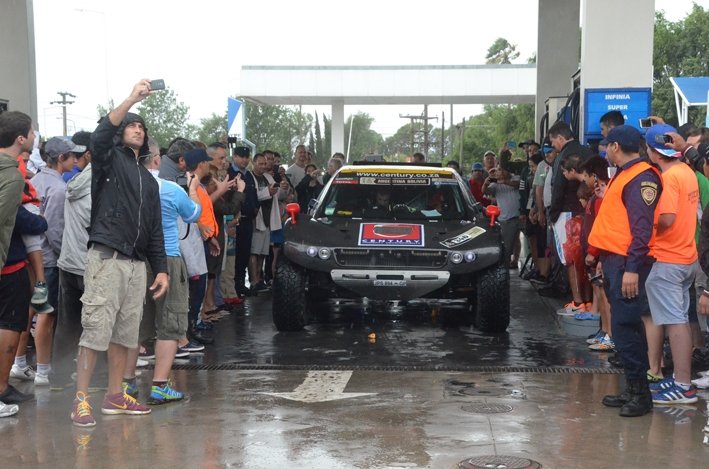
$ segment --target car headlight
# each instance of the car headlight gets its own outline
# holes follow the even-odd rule
[[[315,247],[309,247],[307,250],[307,255],[311,257],[315,257],[317,255],[318,251],[319,250]]]
[[[451,261],[455,264],[460,264],[463,260],[463,254],[459,252],[455,252],[451,253]]]
[[[467,263],[468,262],[473,262],[476,258],[476,256],[474,252],[473,251],[469,251],[465,253],[464,257]]]
[[[322,260],[326,260],[330,258],[331,254],[331,253],[330,249],[326,248],[321,248],[318,253],[318,255]]]

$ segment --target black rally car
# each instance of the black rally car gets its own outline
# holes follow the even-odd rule
[[[469,307],[464,319],[486,332],[504,332],[509,324],[509,264],[502,259],[503,248],[499,225],[486,215],[481,205],[475,202],[465,181],[454,170],[442,167],[371,163],[342,168],[330,181],[317,200],[313,200],[308,214],[301,214],[296,203],[287,207],[291,217],[284,226],[284,243],[279,255],[273,283],[273,317],[276,327],[283,332],[301,330],[307,323],[307,315],[329,298],[368,298],[376,300],[410,300],[416,298],[467,299]],[[495,215],[495,207],[488,209],[488,215]]]

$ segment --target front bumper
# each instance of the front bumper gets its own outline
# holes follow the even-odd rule
[[[336,269],[331,271],[331,276],[334,283],[363,297],[367,297],[376,300],[399,300],[406,301],[421,297],[446,285],[451,277],[448,271],[433,270],[373,270]]]

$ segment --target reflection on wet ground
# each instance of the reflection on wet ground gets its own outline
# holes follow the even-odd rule
[[[344,393],[374,393],[350,399],[303,403],[265,393],[290,393],[305,381],[306,371],[175,371],[173,379],[177,388],[187,391],[188,400],[156,408],[147,416],[106,416],[97,412],[102,395],[91,395],[97,426],[89,431],[72,426],[69,416],[72,393],[51,393],[44,389],[37,391],[37,402],[25,403],[17,417],[0,419],[3,467],[72,467],[87,468],[144,467],[262,468],[287,466],[297,468],[451,468],[466,458],[484,455],[508,455],[536,460],[545,468],[613,468],[704,467],[709,456],[709,447],[701,430],[706,423],[706,392],[697,405],[659,409],[640,419],[623,419],[613,410],[599,404],[603,394],[619,391],[620,375],[509,373],[413,372],[353,371]],[[508,406],[509,412],[489,414],[471,412],[476,404]],[[140,396],[146,396],[150,384],[148,371],[139,381]],[[27,391],[33,385],[21,385]]]

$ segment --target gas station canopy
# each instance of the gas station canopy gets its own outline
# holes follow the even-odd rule
[[[709,77],[671,77],[670,80],[673,85],[674,89],[679,125],[684,125],[688,119],[688,108],[691,106],[706,106],[709,99]]]

